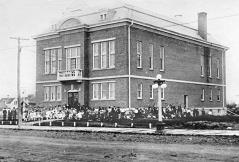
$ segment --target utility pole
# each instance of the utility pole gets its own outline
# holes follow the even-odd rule
[[[20,44],[21,42],[21,40],[29,40],[29,39],[17,37],[10,37],[10,39],[14,39],[17,40],[18,44],[18,48],[17,61],[17,94],[18,110],[18,127],[20,128],[22,124],[22,114],[21,101],[20,86],[20,57],[21,49],[22,49]]]

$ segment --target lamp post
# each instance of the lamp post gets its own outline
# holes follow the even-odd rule
[[[162,78],[161,74],[159,74],[156,76],[156,80],[154,82],[153,87],[154,89],[158,88],[158,104],[157,102],[158,110],[158,121],[161,122],[162,122],[162,116],[163,118],[162,113],[162,109],[161,94],[161,88],[165,88],[168,86],[165,84],[165,80],[162,80]]]

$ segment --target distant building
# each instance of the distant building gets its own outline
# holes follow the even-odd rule
[[[3,107],[3,108],[7,108],[11,109],[19,107],[18,106],[17,98],[3,98],[1,99],[0,100],[0,105],[4,106]]]
[[[62,20],[50,30],[35,37],[37,46],[36,60],[37,64],[36,75],[36,102],[46,106],[64,104],[74,105],[75,104],[94,106],[147,107],[157,104],[157,90],[152,89],[153,81],[157,74],[161,74],[163,78],[167,81],[167,88],[162,90],[162,97],[163,103],[182,105],[189,107],[211,109],[217,113],[222,113],[225,106],[225,92],[226,88],[225,81],[225,51],[228,49],[213,39],[211,35],[207,33],[207,14],[203,12],[198,14],[198,29],[191,28],[166,17],[127,5],[80,14],[76,13],[72,16]]]

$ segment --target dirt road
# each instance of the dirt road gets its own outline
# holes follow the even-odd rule
[[[170,144],[164,143],[141,142],[123,141],[116,141],[96,138],[98,137],[92,137],[98,134],[85,134],[84,138],[80,138],[82,134],[79,132],[79,138],[71,138],[74,136],[69,136],[69,139],[59,137],[60,132],[58,132],[58,137],[45,137],[48,135],[53,133],[51,132],[44,132],[46,135],[37,136],[38,131],[28,133],[24,132],[0,130],[0,161],[77,161],[239,161],[239,147],[236,145],[224,145],[192,144],[184,144],[179,142]]]

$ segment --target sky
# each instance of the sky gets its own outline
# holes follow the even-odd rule
[[[116,3],[123,2],[170,17],[182,22],[195,22],[188,24],[197,29],[197,13],[203,11],[208,13],[208,31],[217,41],[230,48],[226,53],[226,74],[227,90],[226,94],[227,98],[227,102],[235,102],[239,103],[239,53],[238,55],[239,47],[239,1],[235,0],[0,0],[0,61],[0,98],[8,96],[14,97],[16,96],[17,78],[17,41],[9,38],[12,37],[19,37],[17,36],[30,39],[21,42],[22,47],[21,58],[21,91],[27,94],[31,94],[35,93],[36,63],[35,59],[36,53],[35,41],[33,36],[43,32],[46,29],[66,15],[73,9],[79,9],[83,10],[87,8],[102,7]]]

